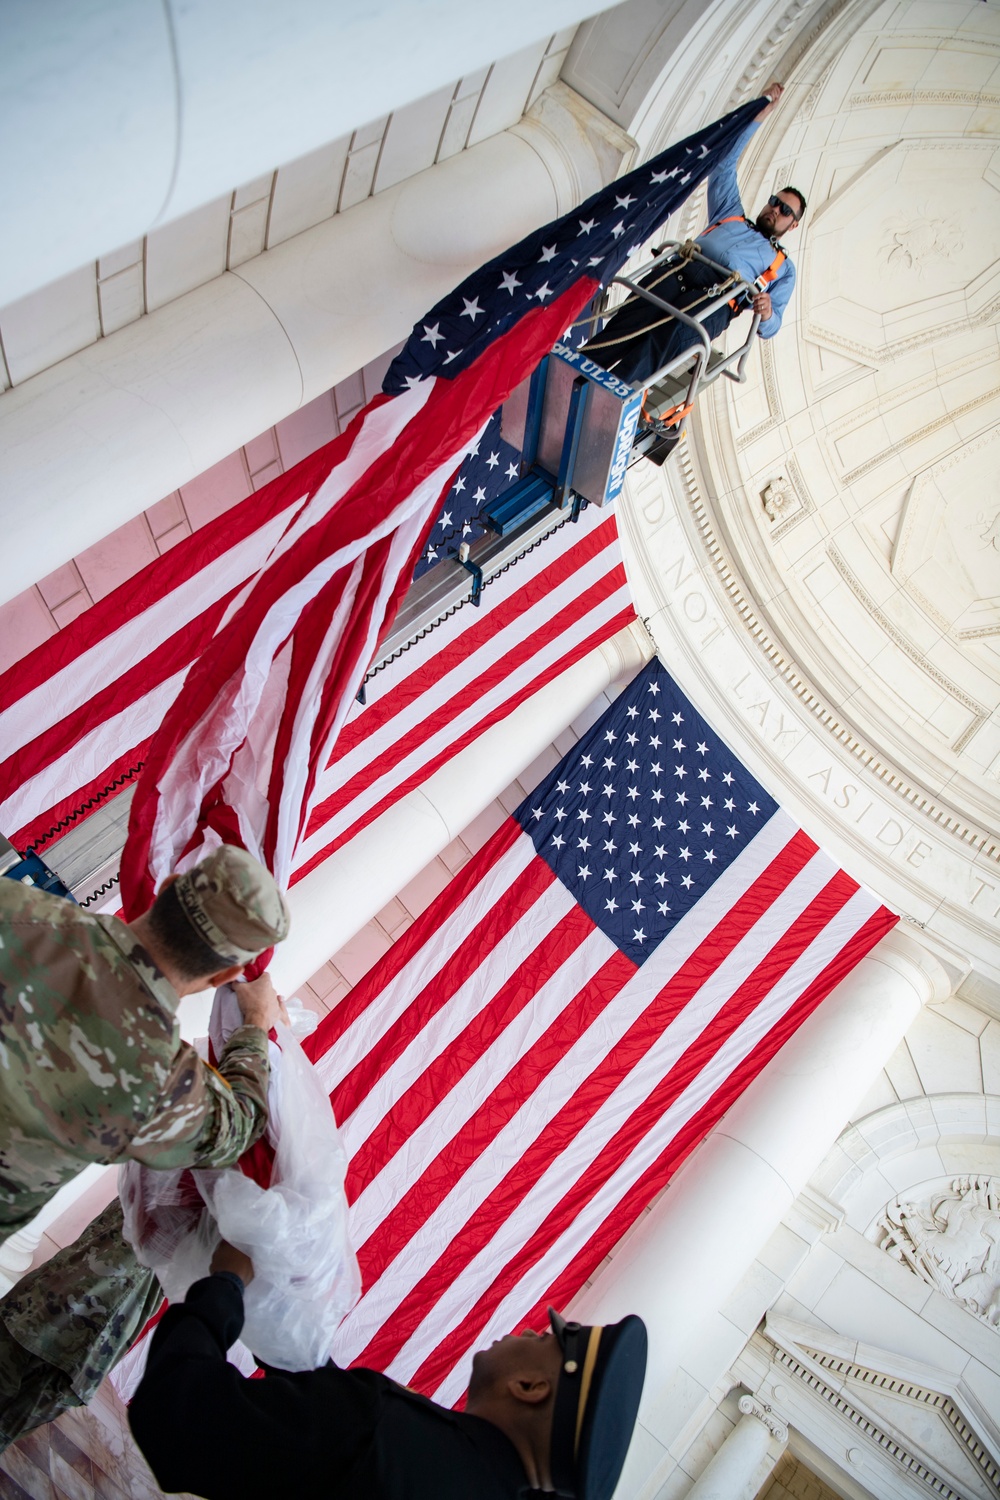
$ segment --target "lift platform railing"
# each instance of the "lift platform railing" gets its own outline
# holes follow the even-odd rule
[[[692,331],[694,343],[640,381],[628,382],[599,364],[599,347],[588,353],[558,344],[530,377],[509,398],[503,409],[501,433],[522,454],[520,480],[482,510],[488,525],[501,537],[510,535],[548,509],[571,506],[574,520],[584,504],[608,505],[619,494],[631,459],[643,451],[660,463],[677,438],[680,424],[702,388],[723,374],[736,381],[744,381],[746,363],[761,320],[755,312],[745,341],[728,355],[713,349],[703,321],[729,302],[753,296],[758,288],[725,266],[711,260],[693,242],[670,241],[661,254],[629,276],[617,276],[612,281]],[[698,309],[681,309],[642,285],[638,279],[657,266],[669,274],[672,261],[684,266],[696,260],[714,276]]]
[[[746,364],[758,332],[761,317],[755,311],[744,343],[729,353],[714,352],[703,323],[710,315],[731,302],[753,297],[760,289],[756,284],[747,282],[735,272],[705,255],[693,241],[666,241],[660,254],[628,276],[616,276],[611,284],[622,284],[632,293],[693,331],[698,341],[643,378],[643,388],[661,398],[646,402],[646,411],[653,414],[673,397],[673,404],[690,408],[700,390],[723,374],[740,384],[746,380]],[[682,266],[693,261],[706,267],[718,277],[718,283],[705,289],[707,301],[694,312],[679,308],[641,285],[639,279],[654,268],[669,269],[672,260]]]

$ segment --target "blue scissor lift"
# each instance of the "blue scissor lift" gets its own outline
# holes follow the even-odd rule
[[[559,343],[503,406],[501,435],[521,452],[521,478],[481,512],[495,534],[505,538],[548,508],[569,508],[573,520],[585,504],[608,505],[620,492],[632,457],[646,456],[661,463],[677,441],[681,423],[700,391],[722,375],[741,383],[760,320],[755,312],[745,341],[729,354],[713,349],[702,320],[726,303],[759,290],[726,267],[705,257],[693,242],[668,241],[656,258],[630,276],[617,276],[613,281],[693,330],[697,342],[639,383],[624,381],[581,352]],[[654,266],[663,269],[695,259],[716,273],[719,281],[707,290],[705,304],[691,315],[642,287],[636,279]],[[461,561],[475,574],[466,546]]]

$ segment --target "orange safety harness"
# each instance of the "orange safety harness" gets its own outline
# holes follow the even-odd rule
[[[787,256],[786,252],[781,247],[777,247],[777,253],[770,266],[757,277],[754,284],[762,291],[775,280]],[[664,413],[660,419],[665,426],[677,426],[689,414],[693,407],[693,402],[683,406],[678,404]],[[702,239],[722,224],[729,222],[748,222],[743,215],[732,215],[716,222],[703,232]],[[730,299],[729,305],[734,311],[738,310],[737,299]],[[645,394],[643,400],[643,408],[645,416]]]
[[[783,263],[787,257],[786,252],[779,246],[775,257],[770,266],[757,277],[755,283],[761,292],[775,280]],[[702,239],[726,222],[737,222],[750,223],[743,215],[732,215],[716,222],[703,232]],[[737,299],[730,299],[729,306],[735,311],[737,307]]]

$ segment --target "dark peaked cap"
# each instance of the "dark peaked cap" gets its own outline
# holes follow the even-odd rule
[[[647,1356],[647,1332],[641,1319],[631,1314],[613,1325],[589,1326],[565,1321],[553,1308],[548,1309],[549,1320],[563,1356],[554,1409],[550,1452],[551,1478],[558,1494],[581,1500],[610,1500],[621,1473],[632,1436],[642,1392]]]

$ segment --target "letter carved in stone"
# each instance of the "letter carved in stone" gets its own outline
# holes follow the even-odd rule
[[[921,1202],[898,1199],[886,1207],[876,1225],[876,1243],[889,1255],[989,1325],[1000,1328],[1000,1177],[964,1177],[954,1179],[947,1190],[937,1189]]]

